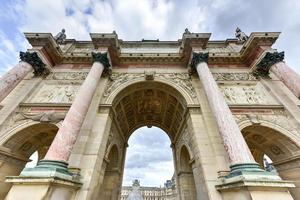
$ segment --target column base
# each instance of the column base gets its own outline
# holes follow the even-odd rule
[[[261,169],[259,165],[255,163],[249,163],[245,164],[238,164],[230,166],[231,170],[230,174],[224,177],[220,178],[221,184],[216,185],[216,189],[221,192],[224,200],[266,200],[270,199],[275,200],[292,200],[293,198],[289,192],[287,188],[292,188],[296,186],[290,181],[284,181],[279,177],[277,173],[272,172],[268,172]]]
[[[24,168],[20,175],[22,177],[56,177],[58,178],[76,182],[79,182],[79,176],[76,175],[72,173],[68,170],[68,163],[63,162],[59,161],[49,160],[43,160],[39,161],[36,167],[32,168]]]
[[[35,168],[25,168],[19,176],[10,176],[6,177],[6,182],[12,183],[12,187],[6,197],[6,200],[21,200],[25,199],[38,200],[59,199],[68,200],[73,198],[77,190],[81,187],[82,183],[80,183],[78,173],[71,173],[68,169],[68,164],[64,162],[48,160],[41,160]]]

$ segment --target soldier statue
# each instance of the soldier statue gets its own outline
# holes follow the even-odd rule
[[[54,38],[58,44],[64,44],[66,38],[65,29],[61,29],[63,30],[57,34]]]
[[[238,40],[244,42],[248,40],[248,36],[243,32],[241,30],[238,26],[236,29],[236,31],[235,35]]]

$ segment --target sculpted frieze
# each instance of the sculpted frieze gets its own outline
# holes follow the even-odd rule
[[[253,81],[257,80],[257,78],[251,74],[249,73],[213,73],[213,76],[216,81]]]
[[[65,118],[65,113],[60,113],[53,111],[44,111],[46,112],[32,113],[31,112],[25,113],[21,113],[21,112],[15,117],[15,121],[30,119],[34,121],[44,122],[48,122],[57,123]]]
[[[77,72],[55,72],[51,74],[51,75],[47,77],[47,79],[60,80],[85,80],[86,76],[87,78],[88,72],[83,72],[79,71]]]
[[[226,86],[220,86],[220,89],[225,99],[228,104],[266,104],[273,103],[271,97],[267,97],[263,92],[254,85],[243,85],[245,86],[239,85],[230,85]]]
[[[76,93],[79,89],[80,85],[69,84],[63,85],[46,84],[41,87],[41,88],[29,102],[32,103],[70,103],[74,100]]]

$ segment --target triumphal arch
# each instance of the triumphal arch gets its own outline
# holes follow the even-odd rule
[[[20,63],[0,78],[0,198],[10,200],[39,200],[44,199],[83,200],[88,199],[119,200],[126,152],[127,141],[133,131],[142,126],[156,126],[164,130],[171,140],[179,200],[283,200],[300,199],[300,76],[285,64],[284,53],[271,48],[279,36],[279,32],[254,32],[247,36],[238,28],[236,38],[219,41],[210,40],[211,33],[192,33],[186,29],[181,39],[174,41],[147,40],[137,41],[122,41],[116,33],[91,33],[89,41],[77,41],[73,39],[67,39],[64,31],[54,37],[49,33],[25,33],[25,37],[32,46],[28,51],[20,53]],[[24,168],[31,154],[37,151],[39,156],[39,162],[35,168]],[[272,160],[277,172],[266,170],[262,160],[266,154]]]

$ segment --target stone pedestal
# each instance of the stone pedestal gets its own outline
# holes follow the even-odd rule
[[[10,177],[5,181],[14,184],[5,199],[6,200],[22,200],[26,199],[35,200],[68,200],[73,199],[77,191],[81,185],[76,182],[64,179],[61,179],[57,177],[21,177]]]
[[[276,174],[272,175],[271,173],[266,172],[264,178],[261,173],[259,174],[248,172],[234,177],[221,179],[222,183],[216,186],[216,189],[221,192],[223,200],[293,200],[293,198],[287,189],[295,186],[293,183],[288,181],[282,181]]]

